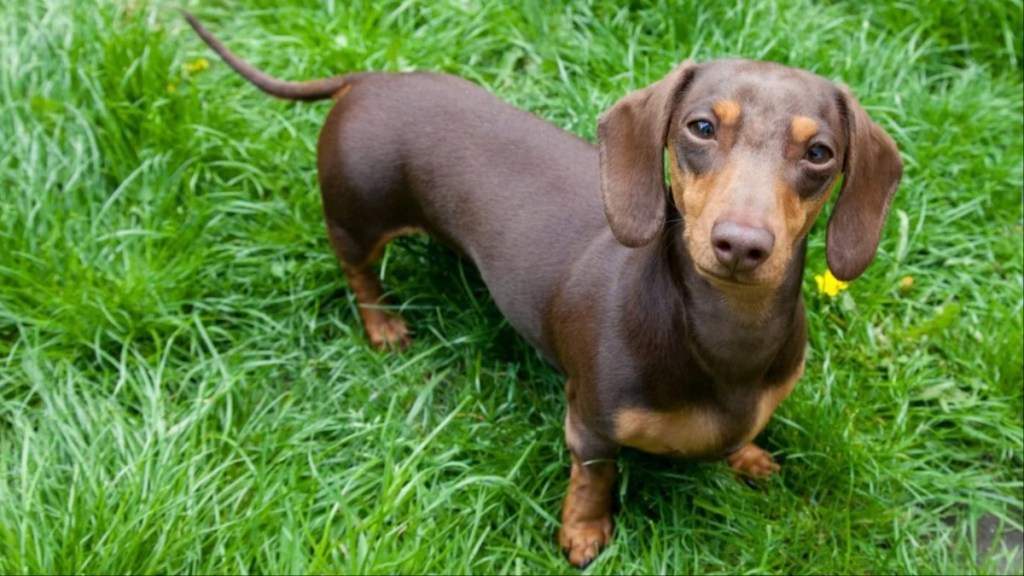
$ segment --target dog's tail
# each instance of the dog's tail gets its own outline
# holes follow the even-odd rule
[[[187,12],[183,12],[185,18],[201,38],[233,69],[244,78],[269,95],[286,100],[314,101],[330,98],[349,82],[345,75],[311,81],[297,82],[284,81],[269,76],[233,53],[200,24],[198,20]]]

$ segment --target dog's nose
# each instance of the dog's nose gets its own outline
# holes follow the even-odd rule
[[[715,222],[711,234],[711,241],[715,255],[720,262],[731,271],[738,272],[751,272],[768,259],[774,246],[774,233],[764,228],[746,226],[730,220]]]

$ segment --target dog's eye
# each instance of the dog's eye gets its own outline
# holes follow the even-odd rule
[[[706,120],[696,120],[689,123],[688,128],[693,135],[701,139],[712,139],[715,135],[715,129],[713,124]]]
[[[833,153],[828,147],[818,144],[809,147],[805,155],[805,159],[806,159],[813,164],[820,165],[824,164],[833,158]]]

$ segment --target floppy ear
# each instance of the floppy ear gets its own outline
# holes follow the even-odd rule
[[[861,275],[876,253],[889,207],[903,172],[903,164],[894,140],[869,118],[861,106],[846,88],[842,87],[839,102],[846,129],[847,143],[843,168],[844,179],[837,202],[829,220],[826,239],[826,254],[829,268],[839,280],[851,280]]]
[[[667,193],[664,181],[664,153],[672,110],[678,95],[689,82],[696,67],[692,62],[687,61],[679,65],[661,80],[645,88],[632,92],[621,99],[599,119],[597,130],[600,159],[601,189],[605,214],[615,238],[626,247],[639,247],[650,243],[664,226]]]

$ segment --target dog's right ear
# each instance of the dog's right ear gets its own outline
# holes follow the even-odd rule
[[[599,119],[597,130],[600,159],[601,189],[605,213],[614,236],[622,244],[629,247],[639,247],[650,243],[664,226],[667,191],[665,184],[663,156],[673,108],[680,94],[692,78],[696,65],[689,60],[675,68],[661,80],[645,88],[632,92],[621,99]]]

